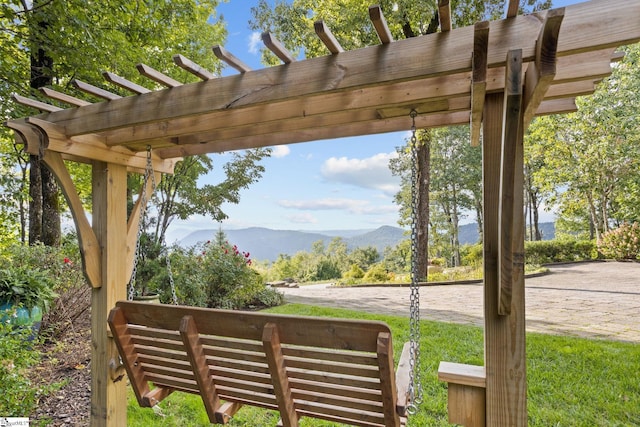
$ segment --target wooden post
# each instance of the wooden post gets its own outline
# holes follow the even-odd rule
[[[509,315],[503,316],[498,315],[498,272],[500,177],[504,93],[493,93],[486,96],[484,113],[483,162],[484,214],[484,297],[485,341],[486,397],[486,426],[527,426],[526,389],[525,316],[523,247],[524,243],[523,212],[522,190],[523,186],[523,138],[522,125],[516,139],[512,143],[516,145],[514,180],[513,219],[513,264],[511,307]]]
[[[127,424],[126,411],[126,389],[124,380],[112,380],[109,372],[119,361],[116,345],[108,332],[107,317],[110,309],[114,307],[116,301],[126,299],[126,278],[125,270],[127,254],[126,246],[127,220],[126,203],[127,175],[126,166],[94,161],[92,177],[93,205],[92,225],[101,248],[101,287],[92,289],[91,325],[92,329],[91,427],[123,426]]]

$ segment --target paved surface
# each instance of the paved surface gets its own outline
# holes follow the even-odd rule
[[[626,341],[640,342],[640,263],[595,262],[551,266],[549,274],[525,279],[527,331]],[[332,307],[337,307],[383,314],[408,316],[409,306],[409,289],[405,287],[366,287],[338,288],[323,284],[282,290],[287,301]],[[420,291],[421,318],[426,319],[483,326],[483,293],[481,284],[445,285],[422,287]]]

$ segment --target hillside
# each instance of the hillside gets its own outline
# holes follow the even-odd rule
[[[300,251],[311,251],[313,243],[322,240],[326,247],[334,237],[341,237],[347,245],[350,250],[360,247],[374,246],[382,256],[385,247],[393,247],[403,240],[408,238],[408,233],[401,228],[389,226],[383,226],[373,230],[336,230],[312,232],[288,230],[276,230],[258,227],[224,230],[228,241],[238,246],[242,251],[250,252],[252,259],[274,261],[281,254],[293,255]],[[216,228],[194,231],[179,241],[179,246],[189,247],[201,242],[212,240],[218,231]],[[460,226],[459,239],[461,244],[473,244],[478,242],[478,235],[477,224],[473,223]],[[553,223],[541,223],[540,226],[545,240],[553,239],[555,231]]]
[[[359,247],[373,246],[382,254],[386,246],[394,246],[403,239],[407,238],[403,229],[397,227],[383,226],[374,230],[351,230],[337,231],[337,230],[313,232],[286,230],[275,230],[264,228],[254,227],[243,229],[223,230],[229,241],[237,246],[243,251],[248,251],[253,259],[274,261],[281,254],[293,255],[300,251],[311,251],[313,243],[322,240],[326,247],[334,237],[342,237],[350,250]],[[180,246],[187,247],[213,239],[218,230],[209,229],[196,231],[188,235],[179,242]]]

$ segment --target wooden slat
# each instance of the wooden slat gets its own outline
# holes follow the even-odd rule
[[[232,401],[248,405],[274,410],[279,410],[275,395],[271,394],[262,394],[243,391],[245,390],[223,387],[219,387],[218,390],[220,398],[227,401]]]
[[[189,59],[180,54],[177,54],[173,56],[174,63],[180,67],[194,75],[203,80],[210,80],[215,79],[215,75],[201,66]]]
[[[369,401],[382,402],[382,396],[380,391],[375,389],[364,389],[333,384],[325,382],[308,381],[289,377],[289,382],[292,389],[309,391],[311,392],[328,394],[334,396],[340,396]]]
[[[139,405],[144,407],[148,406],[152,406],[146,397],[150,390],[146,380],[144,370],[136,363],[137,357],[132,340],[127,330],[127,321],[122,310],[118,309],[114,309],[109,313],[108,323],[114,338],[114,340],[124,364],[125,369]]]
[[[312,402],[302,401],[296,403],[297,411],[303,416],[311,416],[313,417],[355,426],[385,426],[385,420],[382,414],[378,414],[366,411],[352,410],[347,407],[338,407],[316,404]],[[391,426],[396,425],[392,423]]]
[[[359,411],[363,411],[373,413],[382,413],[383,407],[382,402],[373,400],[374,401],[368,400],[356,399],[350,396],[339,396],[331,394],[331,390],[326,390],[326,392],[315,392],[304,390],[300,390],[294,389],[292,392],[295,402],[304,401],[310,404],[314,404],[337,408],[340,407],[345,407],[350,410]]]
[[[187,380],[179,378],[166,375],[157,374],[145,371],[145,379],[150,382],[154,383],[154,385],[182,391],[195,394],[199,394],[199,390],[197,382],[194,380]]]
[[[378,5],[373,5],[369,7],[369,16],[375,29],[382,44],[388,44],[392,42],[393,38],[387,23],[380,6]]]
[[[220,401],[218,397],[215,384],[209,372],[209,365],[198,335],[198,329],[192,316],[186,315],[181,319],[180,332],[199,390],[201,396],[209,418],[212,423],[216,421],[216,413],[220,405]]]
[[[379,390],[380,388],[379,381],[368,378],[348,377],[340,375],[330,374],[319,372],[290,370],[288,374],[290,378],[293,378],[313,382],[330,384],[368,390]]]
[[[146,372],[183,379],[194,381],[195,379],[190,364],[187,370],[183,369],[176,369],[162,365],[158,365],[142,364],[142,367]]]
[[[559,31],[564,17],[565,9],[562,8],[549,11],[543,24],[536,46],[536,57],[534,62],[528,68],[525,77],[524,108],[524,125],[526,128],[533,118],[547,91],[555,77],[556,73],[556,60],[558,37]]]
[[[121,99],[121,96],[110,92],[103,89],[84,82],[76,79],[71,82],[77,89],[89,94],[102,98],[106,100],[114,100]]]
[[[270,33],[268,32],[263,32],[261,36],[263,42],[267,48],[279,58],[282,62],[286,64],[290,64],[296,61],[292,54],[285,48],[283,44]]]
[[[103,75],[106,80],[136,94],[140,94],[152,92],[147,88],[142,86],[128,80],[122,77],[110,72],[103,72]]]
[[[378,378],[378,370],[376,367],[372,367],[349,364],[334,363],[329,361],[325,361],[310,359],[298,359],[286,358],[288,368],[309,371],[316,371],[326,373],[338,374],[342,376],[349,377]]]
[[[485,21],[474,24],[474,43],[472,57],[471,105],[471,112],[470,116],[471,128],[471,146],[479,146],[482,121],[487,82],[487,58],[489,34],[490,24]]]
[[[330,52],[331,54],[335,54],[340,53],[345,51],[332,33],[329,27],[322,21],[316,21],[314,24],[314,28],[317,35]]]
[[[388,426],[400,426],[400,417],[396,410],[397,396],[397,390],[395,382],[395,376],[393,358],[393,348],[391,334],[386,332],[378,334],[377,344],[378,346],[379,373],[380,383],[383,399],[383,413]]]
[[[49,104],[19,95],[14,93],[12,96],[13,100],[19,104],[29,107],[37,109],[43,112],[52,112],[64,110],[62,108]]]
[[[71,105],[78,106],[78,107],[83,106],[90,105],[91,103],[87,101],[62,93],[46,87],[43,87],[39,89],[44,95],[48,97]]]
[[[228,350],[231,349],[252,352],[263,352],[263,347],[260,341],[255,341],[235,339],[230,337],[214,336],[201,334],[201,339],[204,346],[211,348],[213,352],[215,348],[219,348]]]
[[[451,8],[449,0],[438,0],[438,14],[440,25],[441,32],[447,32],[452,29],[451,14]]]
[[[556,99],[543,102],[538,109],[535,115],[542,115],[557,114],[574,112],[578,109],[574,98],[564,98],[560,99]]]
[[[334,350],[324,350],[320,348],[283,346],[283,354],[287,357],[296,357],[306,359],[325,360],[342,363],[362,365],[377,366],[377,357],[372,353],[344,352],[337,352]]]
[[[136,67],[140,74],[152,80],[169,88],[174,87],[180,86],[183,84],[178,81],[162,73],[143,63],[138,63]]]
[[[180,341],[163,339],[153,338],[137,337],[133,337],[133,343],[140,346],[151,347],[157,347],[161,348],[175,351],[184,352],[184,344]]]
[[[251,71],[251,68],[239,59],[229,52],[223,47],[219,45],[215,45],[212,49],[216,57],[235,69],[242,73],[246,72]]]
[[[268,323],[264,326],[263,337],[263,342],[272,378],[274,391],[277,401],[281,417],[284,427],[298,427],[298,419],[288,379],[286,362],[281,350],[280,340],[278,328],[275,323]]]
[[[500,230],[499,235],[498,260],[499,264],[498,315],[508,315],[511,311],[513,256],[513,206],[514,195],[515,153],[522,117],[523,90],[522,85],[522,50],[515,50],[508,53],[505,81],[505,89],[501,163],[500,203],[499,224]]]
[[[486,375],[485,368],[481,366],[447,362],[442,361],[439,365],[438,372],[438,377],[439,381],[464,385],[482,388],[486,388]]]
[[[509,0],[507,9],[506,13],[506,17],[508,18],[512,18],[517,16],[518,15],[519,7],[519,0]]]
[[[138,359],[139,363],[149,365],[168,368],[168,369],[185,370],[192,372],[190,363],[186,360],[178,360],[171,358],[167,358],[159,356],[149,355],[143,354],[139,354]]]

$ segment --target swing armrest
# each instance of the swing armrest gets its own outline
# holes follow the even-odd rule
[[[411,368],[410,364],[411,348],[410,342],[406,342],[403,347],[402,353],[396,371],[396,380],[397,396],[396,411],[401,416],[406,416],[407,410],[410,403],[409,389],[410,383],[410,372]]]

